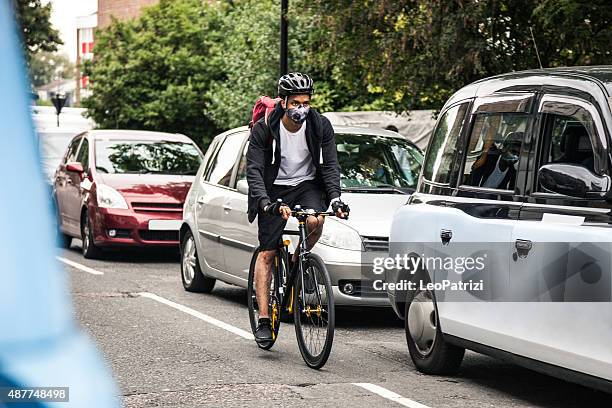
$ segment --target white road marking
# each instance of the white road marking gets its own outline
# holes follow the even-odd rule
[[[384,398],[397,403],[403,406],[411,408],[430,408],[427,406],[422,404],[408,398],[402,396],[398,394],[380,386],[374,384],[368,383],[351,383],[354,385],[365,389]]]
[[[148,298],[171,307],[195,317],[213,325],[237,335],[248,340],[254,340],[252,333],[241,329],[207,315],[190,308],[164,298],[153,293],[145,292],[135,293],[142,297]]]
[[[208,323],[232,333],[248,340],[255,340],[251,333],[185,306],[149,292],[139,292],[133,294],[143,297],[151,299],[200,319]],[[424,405],[377,385],[369,383],[353,383],[351,384],[360,387],[384,398],[410,408],[430,408]],[[57,260],[82,271],[96,275],[102,275],[105,273],[56,255]]]
[[[104,273],[102,272],[70,260],[56,255],[56,259],[68,265],[85,272],[95,275],[104,275]]]

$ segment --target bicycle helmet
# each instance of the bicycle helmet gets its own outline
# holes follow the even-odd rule
[[[314,92],[314,88],[312,79],[307,75],[299,73],[289,73],[281,77],[278,82],[278,96],[285,97],[291,95],[302,94],[306,94],[310,95]]]

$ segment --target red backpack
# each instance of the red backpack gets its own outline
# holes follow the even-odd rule
[[[260,96],[256,102],[253,108],[252,118],[249,124],[249,128],[252,128],[257,121],[263,117],[265,117],[266,125],[269,114],[274,110],[276,105],[282,98],[271,98],[267,96]]]

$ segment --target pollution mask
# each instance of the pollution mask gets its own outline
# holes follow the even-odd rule
[[[287,116],[293,121],[298,124],[302,124],[306,119],[310,109],[310,107],[301,105],[296,108],[294,108],[286,110]]]

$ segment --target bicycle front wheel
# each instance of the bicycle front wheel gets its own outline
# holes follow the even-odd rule
[[[335,319],[334,302],[330,277],[323,261],[318,255],[312,253],[307,255],[304,265],[303,279],[299,273],[295,279],[293,303],[294,319],[297,340],[302,357],[308,366],[315,369],[323,367],[329,358],[333,341],[335,326]]]

